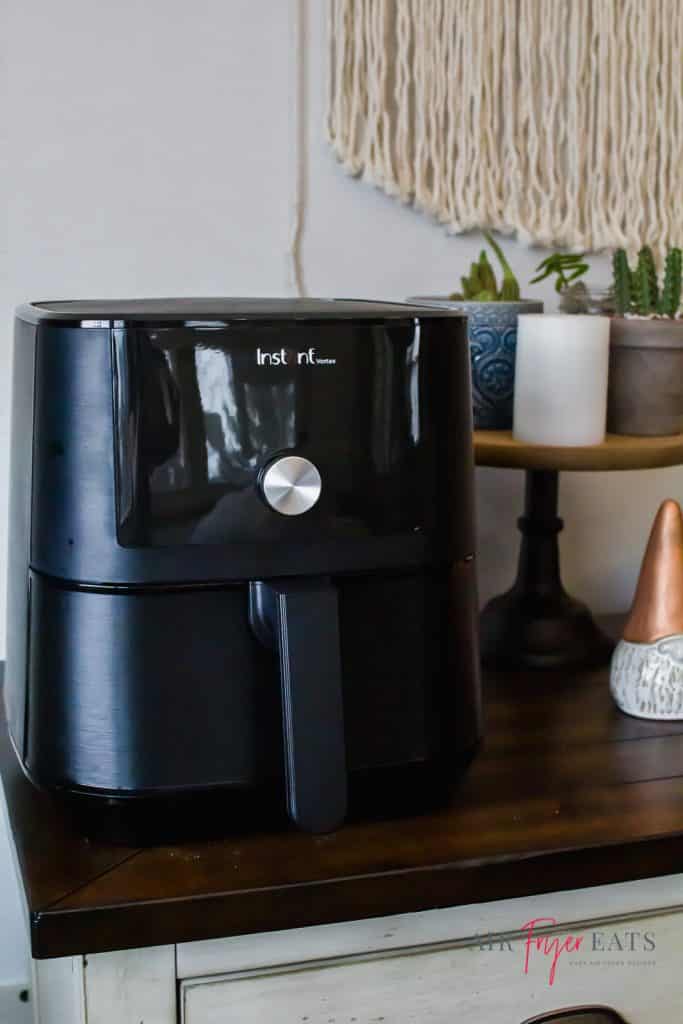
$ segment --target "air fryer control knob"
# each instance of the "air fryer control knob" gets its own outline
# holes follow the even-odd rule
[[[297,456],[285,456],[276,459],[267,466],[261,477],[261,488],[263,496],[270,507],[281,514],[289,516],[301,515],[313,507],[320,497],[322,486],[321,476],[316,466],[307,459]]]

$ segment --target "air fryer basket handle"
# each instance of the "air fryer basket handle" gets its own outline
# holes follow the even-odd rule
[[[315,833],[329,832],[340,826],[345,817],[347,804],[347,774],[341,686],[341,663],[336,588],[324,581],[287,580],[251,583],[250,619],[257,636],[267,643],[269,628],[273,631],[280,662],[287,810],[292,821],[303,830]]]

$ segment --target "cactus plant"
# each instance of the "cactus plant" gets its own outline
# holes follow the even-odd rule
[[[612,263],[615,305],[617,315],[622,316],[630,310],[632,298],[632,277],[626,253],[623,249],[619,249],[614,252]]]
[[[680,248],[673,247],[667,251],[661,293],[659,291],[657,274],[653,255],[650,247],[644,246],[639,252],[636,266],[632,269],[629,264],[626,252],[622,248],[615,251],[612,263],[616,311],[618,315],[635,314],[642,316],[659,316],[673,318],[677,316],[681,300],[683,276],[683,257]]]
[[[648,246],[644,246],[639,252],[635,275],[634,288],[635,292],[634,301],[636,311],[643,316],[651,315],[657,311],[658,297],[657,275],[652,251]]]
[[[451,300],[462,301],[494,302],[499,301],[519,301],[520,297],[519,285],[515,276],[500,247],[488,232],[484,232],[484,236],[498,258],[503,272],[502,283],[499,289],[494,269],[489,261],[486,251],[482,249],[478,261],[471,264],[469,275],[461,277],[461,292],[455,292],[448,296]]]
[[[676,316],[680,304],[682,283],[682,253],[680,248],[673,248],[668,251],[665,264],[663,285],[658,305],[658,312],[662,315],[672,318]]]
[[[642,316],[647,316],[654,312],[655,304],[655,300],[651,290],[651,283],[646,265],[640,261],[635,268],[633,279],[633,311]]]

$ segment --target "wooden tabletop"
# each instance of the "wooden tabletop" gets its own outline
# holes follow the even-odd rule
[[[33,788],[20,773],[3,724],[0,742],[0,765],[29,915],[33,955],[38,958],[169,943],[373,917],[656,876],[683,870],[683,723],[644,722],[619,713],[609,697],[606,670],[581,675],[544,673],[488,676],[485,689],[487,741],[449,807],[421,817],[348,825],[332,836],[314,837],[292,832],[234,835],[225,839],[143,849],[87,841],[73,829],[50,796]]]
[[[636,437],[621,435],[607,435],[605,442],[596,446],[564,447],[533,445],[515,440],[511,431],[492,431],[474,431],[475,460],[478,465],[495,467],[571,471],[602,471],[659,468],[683,464],[683,434],[663,437]]]

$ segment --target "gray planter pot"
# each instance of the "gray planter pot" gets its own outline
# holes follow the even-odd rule
[[[650,320],[614,317],[611,322],[607,428],[610,433],[641,436],[663,436],[683,433],[683,321],[664,319]]]
[[[460,310],[468,315],[468,335],[471,355],[474,426],[478,429],[511,429],[512,423],[517,327],[517,318],[520,313],[543,313],[543,302],[522,299],[518,302],[480,302],[449,300],[447,296],[430,296],[411,296],[407,301]]]

